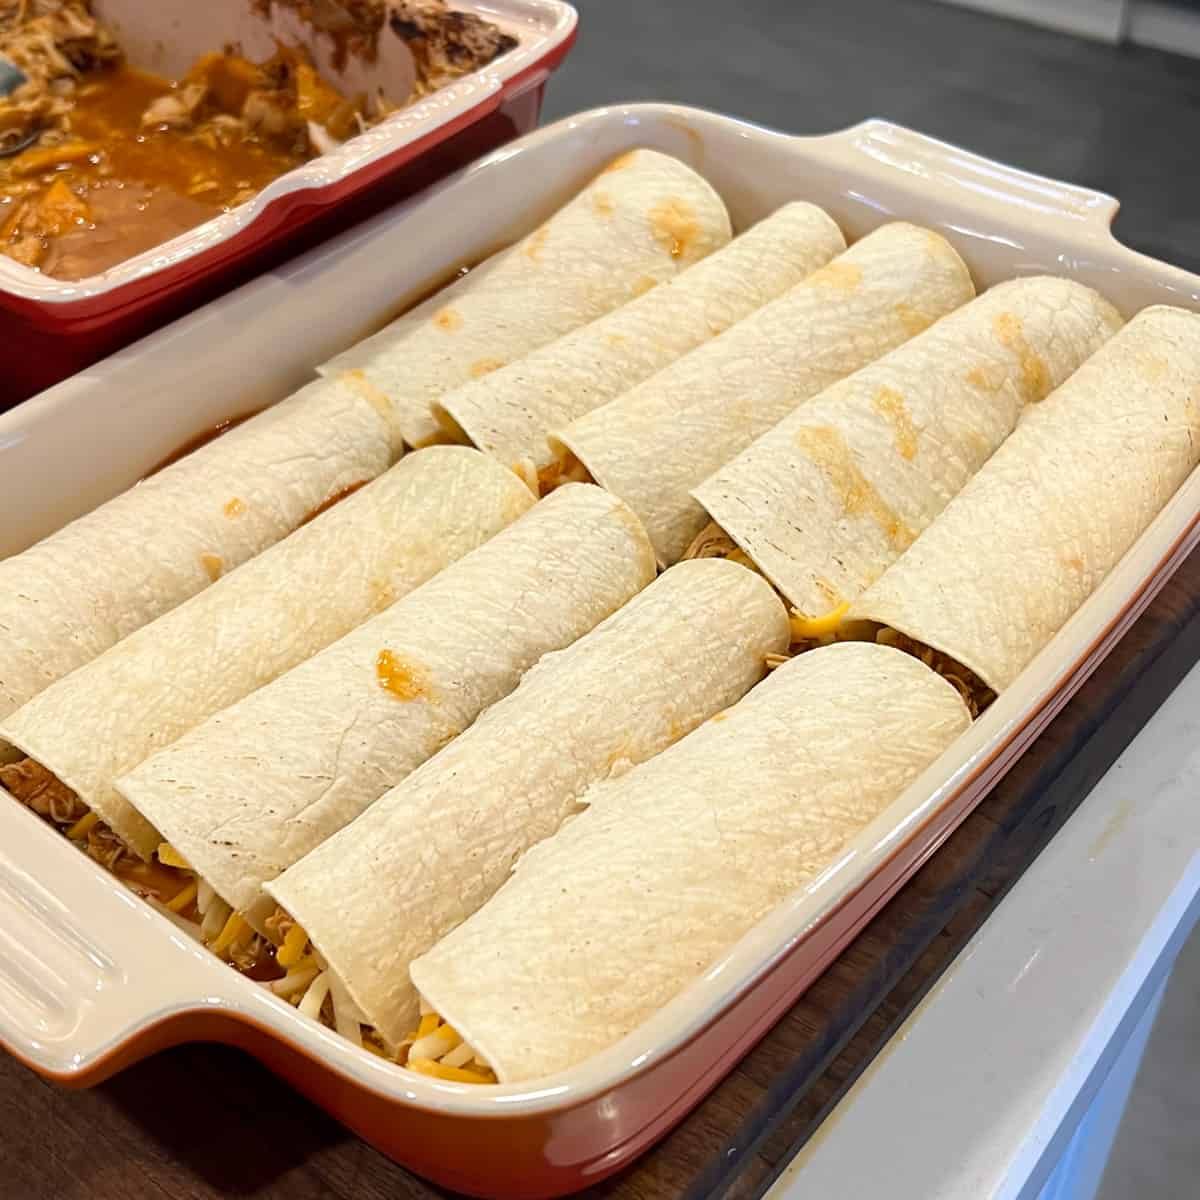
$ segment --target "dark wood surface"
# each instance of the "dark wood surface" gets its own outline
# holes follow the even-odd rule
[[[868,115],[884,115],[1030,168],[1113,191],[1128,203],[1118,228],[1132,244],[1187,266],[1200,267],[1200,161],[1187,134],[1200,119],[1200,64],[1147,51],[1117,50],[911,0],[746,0],[733,19],[716,0],[582,0],[580,48],[550,91],[549,117],[612,100],[675,98],[797,131],[822,132]],[[1200,655],[1200,555],[1193,555],[1128,636],[1011,774],[728,1079],[653,1152],[598,1190],[606,1200],[644,1200],[721,1195],[742,1200],[759,1195],[939,976],[1007,890]],[[118,1200],[131,1197],[374,1200],[388,1196],[437,1200],[433,1190],[378,1155],[248,1059],[220,1046],[191,1046],[164,1053],[87,1092],[68,1094],[0,1055],[0,1197],[22,1200]]]
[[[1017,766],[776,1027],[686,1121],[633,1167],[595,1190],[593,1200],[660,1200],[717,1195],[737,1200],[758,1196],[882,1046],[1011,886],[1193,664],[1200,660],[1200,556],[1192,555],[1131,631]],[[166,1052],[87,1092],[68,1092],[46,1083],[10,1059],[0,1058],[0,1195],[28,1200],[114,1200],[131,1197],[375,1200],[386,1196],[441,1200],[441,1195],[352,1137],[246,1057],[220,1046],[189,1046]]]

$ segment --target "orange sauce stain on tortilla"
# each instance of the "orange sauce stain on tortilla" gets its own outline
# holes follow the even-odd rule
[[[437,310],[432,319],[434,324],[443,331],[449,333],[455,332],[462,327],[463,319],[457,311],[448,307]]]
[[[606,174],[622,170],[632,165],[635,160],[637,152],[635,149],[627,152],[610,162],[603,170],[600,174]]]
[[[472,378],[479,379],[505,366],[504,361],[494,357],[484,357],[472,363],[469,369]]]
[[[907,303],[901,302],[896,305],[895,310],[896,315],[909,336],[915,336],[928,328],[931,322],[922,312]]]
[[[642,275],[636,282],[633,287],[633,293],[635,297],[643,295],[654,288],[658,285],[658,281],[649,275]]]
[[[349,388],[370,403],[381,416],[388,417],[393,407],[391,399],[387,395],[368,380],[361,369],[353,369],[342,374],[338,379]]]
[[[388,580],[372,580],[371,587],[373,598],[373,607],[377,612],[391,605],[396,599],[394,589]]]
[[[903,396],[896,390],[886,386],[880,386],[873,400],[873,407],[892,427],[894,442],[898,453],[905,459],[910,461],[916,456],[918,445],[916,430]]]
[[[390,650],[384,649],[379,652],[376,662],[376,675],[380,686],[398,699],[406,701],[415,700],[427,694],[423,670],[415,665],[407,664]]]
[[[1004,312],[994,317],[993,326],[996,335],[1002,344],[1016,353],[1019,358],[1023,388],[1028,399],[1040,400],[1050,391],[1050,377],[1043,360],[1029,345],[1024,336],[1022,324],[1015,314]]]
[[[217,555],[209,553],[205,553],[200,556],[200,560],[201,564],[208,575],[211,581],[215,582],[220,579],[223,571],[223,561],[221,557]]]
[[[231,519],[235,518],[245,513],[246,509],[245,502],[237,497],[232,497],[224,506],[224,514]]]
[[[797,431],[795,442],[802,454],[824,473],[838,496],[847,515],[868,517],[876,523],[896,550],[906,549],[915,540],[915,536],[881,497],[875,487],[863,474],[841,433],[830,426],[804,426]]]
[[[599,190],[592,195],[592,207],[597,215],[605,219],[611,218],[615,211],[615,206],[611,196],[607,193]]]
[[[969,386],[982,390],[994,390],[992,382],[986,370],[981,366],[976,366],[966,373],[965,380]]]
[[[1158,355],[1150,354],[1144,356],[1141,360],[1141,367],[1142,373],[1149,381],[1157,382],[1163,379],[1169,370],[1169,365],[1167,361]]]
[[[862,281],[862,270],[857,264],[834,261],[813,273],[807,281],[811,286],[828,288],[846,293],[852,293],[858,290]]]
[[[535,262],[540,262],[542,250],[549,234],[549,224],[544,224],[532,233],[526,241],[523,251],[528,258]]]
[[[709,719],[711,723],[716,723],[724,721],[728,718],[728,710],[722,710],[715,714]]]
[[[700,233],[699,221],[692,207],[682,198],[674,197],[662,201],[651,208],[648,214],[652,233],[656,240],[666,246],[672,258],[678,259],[687,253],[690,245]]]
[[[299,525],[304,526],[346,498],[366,485],[370,480],[363,479],[352,483],[336,490],[306,515]]]
[[[1078,554],[1072,554],[1063,559],[1064,566],[1076,573],[1082,574],[1084,570],[1084,563],[1082,557]]]

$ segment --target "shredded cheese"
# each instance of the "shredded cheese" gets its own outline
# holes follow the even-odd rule
[[[295,966],[303,956],[309,942],[308,935],[298,923],[290,928],[276,954],[276,960],[281,967],[289,969]]]
[[[168,843],[164,842],[159,845],[157,852],[157,856],[160,862],[167,866],[183,870],[191,870],[190,864]]]
[[[80,840],[86,837],[89,832],[99,823],[99,815],[91,810],[69,827],[66,832],[67,838],[71,840]]]
[[[329,978],[327,972],[321,972],[314,979],[308,988],[298,1006],[301,1013],[314,1019],[319,1020],[322,1007],[329,992]]]
[[[469,1068],[451,1067],[428,1059],[410,1058],[407,1065],[413,1071],[436,1078],[449,1081],[476,1084],[496,1083],[495,1076],[488,1072],[477,1071]]]
[[[410,1049],[410,1057],[438,1060],[458,1047],[463,1041],[452,1027],[445,1025],[426,1036],[418,1038]]]
[[[220,933],[232,912],[232,907],[219,897],[214,896],[204,916],[201,926],[201,938],[206,944]]]
[[[211,946],[213,953],[220,955],[241,941],[252,932],[245,920],[236,912],[231,912],[220,933]]]
[[[401,1042],[401,1050],[407,1047],[406,1065],[414,1071],[441,1079],[477,1084],[498,1082],[496,1075],[469,1043],[434,1011],[430,1010],[422,1015],[418,1028]],[[422,1008],[429,1008],[422,997]]]
[[[820,641],[834,636],[849,609],[849,602],[845,602],[821,617],[806,617],[793,609],[789,619],[792,641]]]
[[[166,903],[166,907],[171,911],[177,913],[182,913],[196,897],[198,890],[198,883],[194,878],[182,888],[171,900]]]
[[[199,913],[203,916],[207,914],[211,905],[216,898],[215,890],[212,887],[205,879],[200,878],[198,882],[197,906]]]
[[[318,967],[314,966],[289,971],[283,978],[271,982],[267,985],[273,993],[283,998],[296,997],[308,987],[320,972]]]
[[[455,1068],[464,1067],[475,1057],[472,1047],[467,1042],[460,1042],[458,1046],[442,1056],[441,1061],[443,1066]]]
[[[334,1026],[339,1034],[356,1045],[362,1045],[361,1024],[357,1018],[355,1006],[338,979],[334,977],[332,972],[325,972],[330,981],[330,992],[333,1010]]]

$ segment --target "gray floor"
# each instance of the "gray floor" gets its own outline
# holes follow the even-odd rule
[[[1124,201],[1116,231],[1128,245],[1200,271],[1200,61],[1129,47],[1110,47],[919,0],[579,0],[581,15],[579,47],[551,85],[544,116],[548,120],[602,104],[638,100],[668,100],[709,108],[793,132],[825,132],[873,115],[885,117],[1023,167],[1107,191]],[[1183,955],[1159,1018],[1103,1183],[1099,1200],[1196,1200],[1200,1191],[1200,938],[1195,936]]]

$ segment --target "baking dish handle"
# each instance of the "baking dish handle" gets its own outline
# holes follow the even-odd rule
[[[0,1042],[39,1073],[70,1083],[91,1082],[134,1058],[184,1038],[178,1019],[188,1010],[221,1008],[228,969],[211,957],[180,928],[163,935],[167,920],[46,826],[0,789]],[[152,943],[153,955],[139,948]],[[149,938],[147,924],[157,927]]]
[[[871,119],[844,130],[806,140],[822,151],[851,177],[860,178],[864,174],[890,178],[893,183],[907,175],[928,199],[931,185],[953,202],[957,194],[967,193],[974,208],[987,207],[999,218],[1062,222],[1078,230],[1085,228],[1106,239],[1111,237],[1111,226],[1119,208],[1119,201],[1110,195],[1008,166],[885,120]]]

